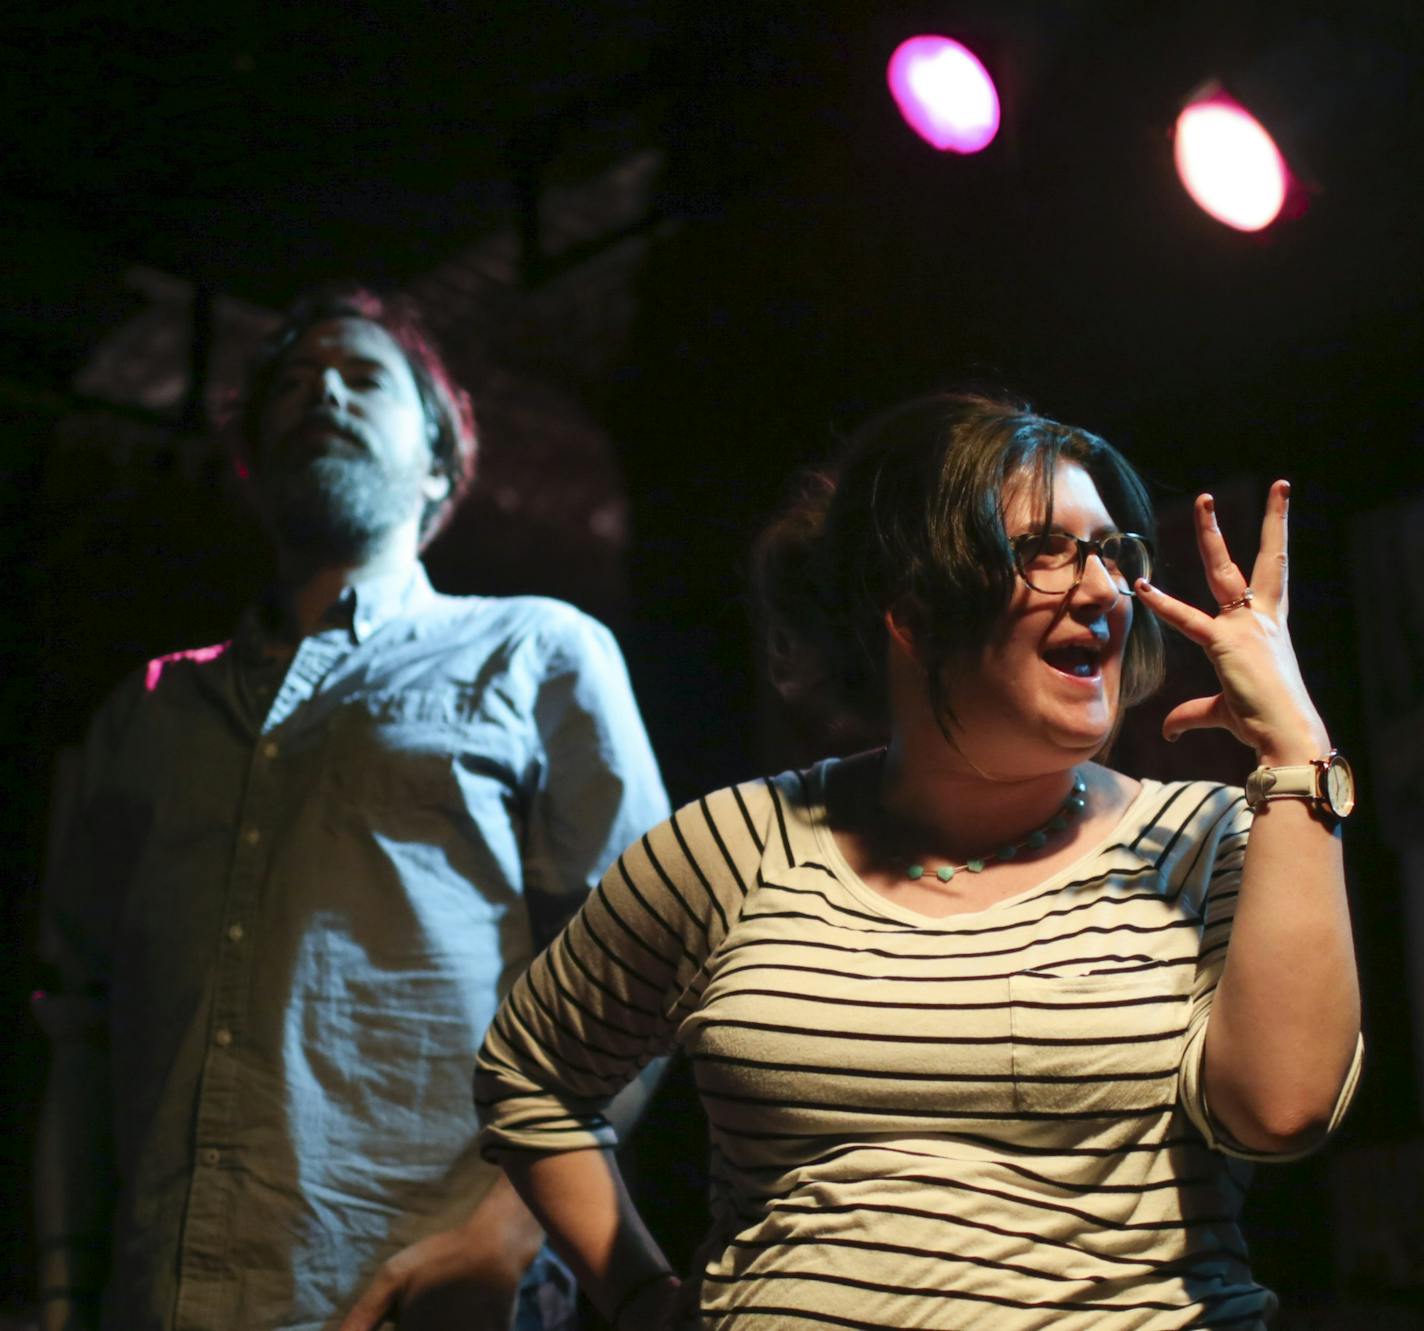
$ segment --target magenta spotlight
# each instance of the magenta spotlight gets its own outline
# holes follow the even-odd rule
[[[943,36],[923,35],[908,39],[895,50],[888,65],[887,80],[897,106],[910,127],[936,149],[964,154],[979,152],[994,139],[1000,124],[999,98],[993,82],[980,60],[960,42]]]
[[[1260,231],[1278,218],[1291,183],[1290,171],[1269,133],[1243,106],[1217,89],[1188,104],[1176,121],[1174,153],[1177,172],[1190,197],[1209,215],[1228,226],[1247,232]]]

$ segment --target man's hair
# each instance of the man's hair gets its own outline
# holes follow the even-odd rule
[[[937,707],[944,712],[943,683],[957,666],[978,656],[1013,594],[1016,572],[1002,517],[1006,484],[1021,475],[1043,495],[1045,532],[1051,527],[1055,468],[1062,459],[1080,464],[1091,478],[1115,522],[1151,540],[1156,524],[1142,480],[1117,450],[1095,435],[1033,414],[1025,404],[974,395],[943,394],[912,401],[876,417],[856,432],[831,468],[805,476],[799,493],[762,535],[754,551],[753,581],[772,681],[787,698],[808,703],[830,720],[880,731],[886,719],[886,611],[892,609],[911,632],[923,657]],[[1125,645],[1120,705],[1126,707],[1151,694],[1162,680],[1164,643],[1154,614],[1137,613]]]
[[[431,433],[429,441],[436,474],[446,476],[450,486],[445,498],[427,504],[420,521],[420,546],[425,547],[443,528],[474,481],[478,447],[476,424],[469,394],[455,383],[415,302],[404,296],[385,296],[355,284],[319,288],[298,297],[284,312],[281,325],[265,340],[249,364],[246,386],[237,415],[241,453],[236,460],[240,475],[249,474],[260,449],[261,420],[269,395],[286,354],[312,327],[335,320],[358,319],[380,326],[402,350],[411,370]]]

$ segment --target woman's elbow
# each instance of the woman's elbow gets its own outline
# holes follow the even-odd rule
[[[1266,1155],[1294,1156],[1308,1153],[1322,1144],[1328,1134],[1328,1120],[1314,1119],[1304,1122],[1290,1122],[1283,1120],[1273,1123],[1254,1122],[1245,1126],[1231,1125],[1231,1136],[1242,1146],[1254,1153]]]
[[[1229,1136],[1239,1145],[1254,1153],[1288,1156],[1308,1153],[1322,1144],[1329,1135],[1336,1109],[1335,1096],[1326,1097],[1312,1093],[1296,1096],[1270,1095],[1257,1103],[1241,1102],[1234,1106],[1229,1114],[1217,1116]]]

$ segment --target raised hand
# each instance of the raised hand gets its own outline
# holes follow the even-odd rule
[[[1257,554],[1249,582],[1231,556],[1218,525],[1212,496],[1203,494],[1195,502],[1195,522],[1198,545],[1210,591],[1219,606],[1217,615],[1207,614],[1140,579],[1136,587],[1142,604],[1207,652],[1221,687],[1216,695],[1191,699],[1174,708],[1163,721],[1163,734],[1171,741],[1191,729],[1225,728],[1256,752],[1261,762],[1275,765],[1306,762],[1324,756],[1331,748],[1325,728],[1304,686],[1287,627],[1288,593],[1287,529],[1290,486],[1280,479],[1271,485]]]

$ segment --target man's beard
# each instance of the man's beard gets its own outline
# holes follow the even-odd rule
[[[427,473],[420,467],[396,474],[366,454],[312,455],[259,481],[266,511],[278,542],[291,553],[337,563],[357,563],[372,554],[392,531],[419,514],[423,503],[422,484]]]

